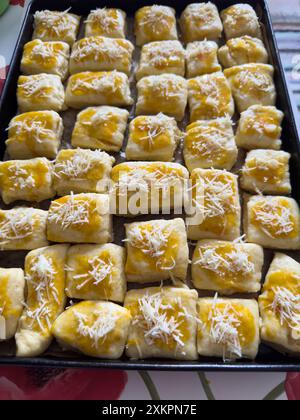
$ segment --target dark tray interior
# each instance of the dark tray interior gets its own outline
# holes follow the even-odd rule
[[[28,359],[19,359],[14,357],[14,349],[12,343],[0,343],[0,364],[36,366],[69,367],[108,368],[143,370],[178,370],[231,371],[235,370],[244,371],[298,371],[300,367],[299,360],[285,356],[262,344],[256,362],[242,360],[230,363],[223,363],[221,360],[201,357],[198,361],[191,362],[160,360],[147,360],[131,361],[125,358],[116,361],[106,360],[97,360],[70,353],[62,352],[55,343],[47,353],[41,357]],[[20,63],[24,44],[30,40],[32,35],[33,14],[38,10],[48,9],[62,11],[72,7],[72,12],[83,16],[88,14],[90,10],[100,7],[117,7],[126,11],[131,17],[137,9],[145,5],[150,5],[157,2],[150,0],[133,0],[125,2],[121,0],[88,0],[84,1],[76,0],[33,0],[28,8],[12,60],[10,69],[0,102],[0,155],[4,156],[7,134],[6,129],[10,121],[15,115],[17,111],[16,89]],[[266,0],[249,0],[243,1],[255,7],[264,28],[264,41],[268,49],[271,63],[275,68],[275,80],[278,96],[277,105],[285,114],[285,119],[283,125],[283,149],[291,153],[291,174],[294,198],[300,198],[300,184],[296,181],[300,179],[300,144],[281,62],[272,27],[271,20]],[[193,2],[192,0],[163,0],[158,3],[174,7],[179,15],[187,5]],[[237,2],[237,0],[212,0],[221,10]],[[1,264],[11,265],[12,253],[5,253],[1,258]]]

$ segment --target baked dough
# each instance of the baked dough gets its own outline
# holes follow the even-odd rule
[[[127,293],[125,300],[125,306],[130,312],[132,316],[132,321],[126,348],[126,355],[132,359],[157,358],[165,358],[179,360],[197,360],[196,338],[197,322],[197,291],[181,287],[154,287],[145,289],[131,290]]]
[[[17,207],[10,210],[0,210],[0,250],[30,250],[49,245],[46,236],[46,229],[47,211],[26,207]]]
[[[11,159],[30,159],[40,156],[52,159],[56,156],[61,140],[63,132],[63,125],[62,118],[55,111],[35,111],[18,115],[11,120],[8,129],[8,138],[6,142],[7,151]]]
[[[276,90],[273,78],[274,70],[273,66],[259,63],[252,63],[234,67],[224,70],[224,74],[228,78],[236,104],[237,108],[240,113],[246,110],[253,105],[275,106],[276,100]]]
[[[73,194],[60,198],[52,202],[49,209],[47,223],[47,236],[49,241],[56,242],[87,243],[94,243],[103,244],[112,241],[112,219],[110,214],[109,201],[109,196],[104,194],[96,194],[88,193],[73,195]]]
[[[131,96],[128,77],[123,73],[115,71],[108,72],[85,72],[72,75],[69,79],[66,91],[66,104],[72,108],[79,109],[89,106],[106,105],[124,106],[125,107],[130,105],[134,102]]]
[[[63,348],[73,350],[95,358],[118,359],[123,355],[128,334],[129,327],[131,320],[131,316],[128,310],[120,306],[110,302],[99,302],[85,301],[77,304],[71,307],[58,317],[53,326],[52,331],[57,341]]]
[[[192,263],[192,277],[195,288],[203,290],[210,290],[218,292],[224,295],[231,295],[237,293],[255,293],[261,290],[262,269],[264,260],[263,248],[255,244],[251,244],[213,240],[203,240],[199,241],[194,252]]]
[[[190,172],[197,168],[211,169],[210,168],[231,170],[237,160],[238,151],[236,145],[231,119],[228,117],[224,117],[213,120],[204,121],[198,121],[191,124],[187,127],[184,139],[184,157],[186,166]]]
[[[270,196],[266,197],[260,196],[252,196],[246,204],[244,223],[247,242],[251,242],[259,244],[266,248],[287,249],[299,249],[300,245],[300,217],[298,204],[294,199],[280,196]]]
[[[34,28],[33,39],[39,39],[43,41],[60,41],[65,42],[71,45],[75,42],[76,38],[79,28],[80,21],[80,17],[74,14],[67,13],[67,11],[62,12],[54,11],[45,10],[41,11],[37,11],[34,16]]]
[[[217,72],[210,74],[201,76],[188,80],[188,94],[190,113],[190,118],[191,122],[199,120],[207,120],[227,116],[233,117],[234,111],[234,103],[229,83],[222,72]]]
[[[240,237],[241,221],[241,212],[237,176],[224,170],[206,169],[196,169],[191,173],[192,193],[193,203],[199,213],[200,218],[199,222],[187,223],[188,238],[192,240],[209,239],[219,239],[232,241]]]
[[[185,51],[182,45],[179,41],[169,41],[152,42],[143,46],[141,52],[140,62],[136,74],[137,81],[144,77],[152,75],[160,75],[166,73],[176,74],[184,77],[185,73]]]
[[[263,340],[283,352],[298,356],[300,355],[300,327],[299,323],[300,309],[300,264],[296,261],[288,256],[277,252],[268,272],[263,289],[263,293],[259,298],[260,313],[262,318],[261,335]]]
[[[236,38],[241,36],[246,35],[254,37],[261,38],[262,34],[258,17],[255,11],[251,5],[247,4],[236,4],[224,10],[220,14],[223,22],[225,35],[227,39]]]
[[[21,72],[27,75],[45,73],[58,75],[63,80],[65,80],[68,74],[68,70],[70,51],[69,45],[63,42],[44,42],[38,39],[25,43],[21,66]]]
[[[110,38],[125,38],[126,22],[126,13],[120,9],[108,8],[99,8],[92,11],[89,15],[86,21],[85,34],[86,37],[95,36],[102,36]]]
[[[189,254],[185,224],[183,220],[178,218],[171,220],[156,220],[149,222],[138,222],[125,225],[126,231],[126,237],[127,259],[125,269],[128,282],[148,283],[170,279],[186,281],[187,270],[189,262]]]
[[[54,321],[64,309],[66,303],[65,288],[65,267],[68,245],[55,245],[38,249],[31,252],[26,256],[25,263],[25,270],[27,285],[27,293],[26,304],[18,326],[18,330],[16,334],[17,357],[33,357],[42,354],[49,346],[52,340],[51,328]]]
[[[280,139],[282,131],[281,125],[284,115],[282,111],[276,109],[276,107],[268,106],[255,105],[241,113],[236,134],[236,141],[238,146],[248,150],[255,149],[271,149],[280,150],[282,143]]]
[[[184,40],[186,43],[195,41],[208,40],[218,40],[222,35],[223,26],[221,21],[217,7],[213,3],[209,2],[207,3],[195,3],[188,5],[182,14],[180,20],[180,24],[183,35]]]
[[[139,116],[132,120],[129,127],[129,136],[126,151],[126,156],[127,160],[136,160],[153,161],[157,160],[162,161],[173,161],[174,154],[182,134],[177,125],[175,119],[161,113],[155,116]]]
[[[213,357],[222,357],[224,362],[244,358],[255,360],[258,353],[260,342],[260,321],[258,305],[255,300],[235,299],[223,299],[215,297],[214,299],[210,298],[201,298],[198,305],[199,311],[198,338],[198,351],[200,356]]]
[[[187,78],[192,78],[203,75],[221,71],[222,69],[218,61],[217,53],[218,51],[218,46],[216,42],[212,41],[195,41],[187,45],[186,53],[187,73]]]
[[[24,295],[25,283],[23,270],[19,268],[14,268],[8,269],[4,268],[0,268],[0,342],[3,340],[8,340],[14,337],[17,329],[19,318],[21,317],[23,309]]]
[[[39,202],[53,197],[55,193],[53,186],[53,166],[51,162],[45,158],[37,158],[29,160],[11,160],[3,162],[0,162],[0,185],[1,195],[5,204],[9,204],[17,200],[21,200],[35,202]]]
[[[107,106],[102,106],[100,107],[94,107],[86,108],[78,114],[76,123],[72,135],[71,142],[73,147],[77,147],[93,149],[99,149],[112,152],[118,152],[122,147],[129,114],[128,110]]]
[[[126,73],[128,75],[130,74],[132,59],[132,54],[134,50],[134,47],[130,41],[123,39],[115,39],[98,36],[83,38],[74,44],[70,59],[70,73],[73,74],[85,71],[110,71],[115,70]]]
[[[42,73],[37,75],[25,76],[20,76],[18,80],[17,95],[18,106],[21,112],[32,111],[50,110],[59,112],[65,109],[65,91],[60,77],[56,75]]]
[[[268,53],[263,43],[260,39],[251,37],[246,35],[239,38],[235,38],[228,40],[226,44],[219,49],[218,54],[219,60],[223,67],[226,68],[237,66],[250,63],[261,63],[268,64]]]
[[[139,46],[155,41],[172,40],[178,40],[175,11],[172,7],[157,5],[152,6],[148,6],[141,8],[136,12],[135,19],[135,26],[136,44]]]
[[[242,169],[241,178],[241,185],[244,190],[254,193],[273,194],[281,194],[286,195],[290,194],[292,189],[290,181],[289,160],[291,156],[289,153],[283,151],[265,150],[253,150],[248,153],[245,163]]]
[[[161,210],[167,215],[170,210],[181,211],[187,197],[186,184],[189,178],[189,174],[186,168],[178,163],[164,162],[125,162],[113,167],[111,175],[113,187],[110,193],[113,214],[128,216],[135,216],[145,214],[158,214]]]
[[[57,195],[62,196],[69,194],[72,192],[77,194],[86,192],[91,193],[103,193],[108,191],[110,187],[109,183],[112,166],[115,161],[113,157],[104,152],[97,150],[96,151],[80,149],[64,149],[66,150],[61,150],[57,156],[54,167],[54,187]]]
[[[163,74],[163,75],[143,77],[137,84],[138,94],[138,99],[136,107],[136,115],[151,114],[157,114],[161,112],[180,121],[184,118],[185,108],[186,110],[188,92],[187,89],[187,81],[180,76],[169,74]]]
[[[67,273],[66,292],[68,297],[78,299],[101,300],[109,300],[122,303],[124,300],[127,286],[124,268],[125,266],[125,249],[115,244],[95,245],[83,244],[85,245],[76,245],[71,247],[68,252],[67,265]]]

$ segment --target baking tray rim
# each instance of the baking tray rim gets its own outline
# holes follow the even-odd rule
[[[132,370],[142,371],[146,370],[153,371],[199,371],[214,372],[218,371],[229,372],[298,372],[300,368],[300,362],[273,362],[242,361],[228,363],[224,363],[215,358],[213,362],[205,362],[200,359],[196,361],[186,361],[161,359],[157,360],[153,359],[143,360],[115,360],[76,358],[69,358],[44,356],[29,358],[18,358],[14,356],[7,356],[5,357],[0,357],[0,365],[32,367],[65,368],[111,369]],[[266,13],[265,19],[269,22],[269,33],[275,52],[275,59],[280,78],[283,85],[289,114],[289,118],[298,148],[299,155],[300,153],[300,140],[290,96],[284,71],[275,35],[268,3],[266,0],[257,0],[262,6]],[[11,60],[0,98],[0,115],[5,104],[9,82],[14,73],[20,44],[25,30],[30,12],[36,1],[37,0],[31,0],[28,4],[25,12]]]
[[[197,371],[214,372],[218,371],[229,372],[233,372],[237,371],[242,372],[298,372],[300,367],[295,363],[281,363],[271,362],[273,363],[242,362],[222,363],[217,360],[213,362],[185,361],[154,360],[156,359],[142,360],[127,360],[81,359],[67,359],[51,357],[28,358],[6,357],[0,359],[0,365],[32,367],[65,368],[110,369],[116,370],[155,371]]]

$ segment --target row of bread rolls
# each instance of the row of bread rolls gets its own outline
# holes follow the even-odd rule
[[[297,306],[290,307],[288,311],[282,309],[281,302],[286,300],[290,291],[283,287],[279,298],[274,302],[274,290],[282,285],[294,287],[300,272],[300,265],[289,257],[277,253],[267,274],[263,293],[259,298],[259,307],[256,300],[247,299],[211,298],[198,298],[197,292],[179,284],[175,287],[153,287],[128,291],[125,296],[124,307],[106,300],[85,300],[66,309],[65,281],[74,266],[67,267],[69,271],[65,272],[65,264],[71,260],[79,249],[65,245],[54,245],[32,251],[26,256],[25,271],[27,283],[27,294],[26,303],[24,308],[24,274],[22,269],[1,269],[0,286],[7,303],[2,312],[0,327],[0,340],[8,339],[16,334],[17,356],[22,357],[36,356],[46,351],[54,336],[64,349],[71,349],[92,357],[112,359],[120,358],[125,350],[128,357],[136,359],[154,357],[181,360],[196,360],[198,356],[223,357],[224,361],[243,358],[255,359],[258,352],[261,339],[270,343],[281,350],[293,354],[299,354],[299,329],[297,325]],[[84,272],[80,280],[86,284],[89,280]],[[286,323],[283,327],[280,323],[280,315]],[[291,310],[294,318],[286,318]],[[103,288],[109,289],[109,280]],[[290,272],[286,274],[287,266]]]

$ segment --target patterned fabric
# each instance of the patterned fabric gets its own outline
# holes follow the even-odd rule
[[[103,400],[110,399],[114,400],[118,399],[125,386],[127,380],[127,376],[125,372],[104,370],[103,371],[93,370],[67,369],[25,368],[4,367],[0,369],[0,400]]]
[[[25,5],[25,0],[10,0],[10,4],[13,5],[18,5],[22,7],[26,6]]]
[[[285,385],[285,389],[287,396],[289,400],[300,400],[300,373],[288,373],[287,376]]]

